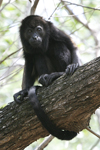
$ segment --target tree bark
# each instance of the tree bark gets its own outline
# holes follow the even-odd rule
[[[50,86],[46,87],[42,87],[38,89],[37,94],[42,107],[47,114],[50,118],[59,128],[66,129],[72,131],[78,132],[81,131],[86,128],[89,124],[89,123],[91,116],[100,105],[100,56],[92,61],[78,68],[75,73],[71,76],[68,76],[65,74],[61,77],[53,82]],[[46,136],[50,134],[47,131],[41,124],[34,112],[27,98],[21,105],[19,105],[14,102],[11,103],[2,109],[0,111],[0,149],[5,150],[12,150],[16,149],[21,150],[23,149],[30,144],[38,139]]]

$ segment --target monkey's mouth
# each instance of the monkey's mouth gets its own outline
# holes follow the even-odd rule
[[[41,47],[41,43],[39,42],[33,42],[31,43],[30,43],[33,48],[37,48]]]
[[[41,47],[42,41],[40,40],[34,40],[30,39],[29,42],[32,47],[37,48]]]

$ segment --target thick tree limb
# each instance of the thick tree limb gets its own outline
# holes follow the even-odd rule
[[[43,87],[38,90],[38,98],[44,110],[53,122],[60,128],[61,128],[78,132],[83,130],[84,129],[89,125],[89,121],[91,116],[100,105],[100,57],[84,65],[77,69],[77,70],[73,75],[69,77],[65,75],[64,75],[55,81],[54,80],[53,84],[48,87]],[[14,102],[11,103],[4,108],[0,110],[0,149],[4,150],[9,149],[7,150],[12,150],[17,149],[21,150],[23,149],[31,143],[35,141],[40,138],[41,138],[46,136],[50,134],[44,128],[39,121],[32,108],[28,100],[29,99],[25,100],[21,105],[19,105]]]

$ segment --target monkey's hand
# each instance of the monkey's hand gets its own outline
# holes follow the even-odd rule
[[[68,65],[65,71],[67,75],[72,75],[79,66],[78,62],[77,64],[72,64]]]
[[[52,81],[52,79],[51,79],[49,74],[44,74],[40,76],[38,80],[40,84],[42,84],[44,86],[48,86]]]
[[[38,81],[39,81],[39,84],[40,82],[43,86],[47,86],[51,84],[51,83],[65,73],[63,72],[53,72],[55,73],[41,75]]]
[[[28,89],[23,89],[25,90],[22,90],[15,94],[13,96],[15,102],[19,103],[19,104],[23,102],[24,96],[25,98],[28,94]]]

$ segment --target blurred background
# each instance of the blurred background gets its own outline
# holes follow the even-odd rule
[[[67,1],[57,0],[40,0],[37,6],[35,14],[40,15],[45,19],[53,22],[55,26],[62,30],[72,37],[72,39],[76,44],[78,48],[78,54],[80,58],[82,64],[86,63],[99,56],[100,56],[100,1],[98,0],[92,1],[94,0],[71,0]],[[22,46],[20,42],[19,33],[19,28],[21,20],[30,14],[30,10],[33,3],[27,0],[19,0],[0,0],[2,3],[0,9],[0,107],[4,106],[13,101],[13,94],[21,90],[22,78],[24,62],[22,50]],[[45,149],[46,150],[84,150],[100,150],[100,140],[86,130],[81,131],[77,137],[70,141],[62,141],[55,138],[52,141]],[[90,123],[91,129],[95,131],[96,133],[100,134],[100,113],[99,108],[91,118],[91,122]],[[42,138],[30,145],[24,150],[34,150],[44,139]]]

